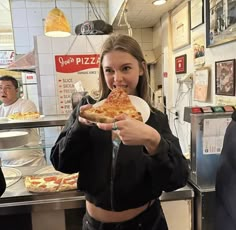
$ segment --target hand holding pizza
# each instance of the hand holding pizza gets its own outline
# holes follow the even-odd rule
[[[154,129],[150,126],[142,122],[132,118],[124,114],[120,115],[115,118],[117,121],[113,123],[97,123],[97,125],[100,129],[107,130],[113,130],[119,137],[123,144],[128,145],[142,145],[146,147],[148,151],[152,148],[153,149],[157,150],[156,149],[160,141],[160,134]]]

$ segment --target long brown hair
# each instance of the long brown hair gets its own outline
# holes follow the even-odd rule
[[[147,65],[145,60],[140,46],[137,41],[133,38],[127,35],[118,34],[113,34],[108,37],[104,43],[102,47],[100,58],[99,75],[99,84],[100,98],[102,99],[107,97],[110,92],[110,90],[107,85],[105,79],[102,64],[103,59],[106,54],[112,51],[117,50],[129,53],[130,54],[138,61],[140,67],[143,71],[143,76],[139,77],[139,79],[137,87],[137,96],[141,97],[143,99],[149,104],[150,104],[149,87],[148,85],[149,77],[147,70]]]

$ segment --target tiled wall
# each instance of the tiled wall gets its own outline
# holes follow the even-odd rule
[[[17,54],[24,54],[29,52],[33,50],[34,46],[34,42],[33,37],[39,35],[44,35],[44,21],[49,11],[53,9],[55,1],[53,0],[10,0],[11,6],[12,19],[14,35],[15,49]],[[57,7],[61,9],[64,13],[69,21],[71,25],[72,34],[74,34],[74,30],[77,25],[82,23],[88,20],[95,20],[97,19],[94,14],[92,8],[88,6],[88,1],[84,0],[66,0],[62,1],[57,0]],[[108,16],[107,0],[93,2],[102,20],[108,21],[107,14]]]

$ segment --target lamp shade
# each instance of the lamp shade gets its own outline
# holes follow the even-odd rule
[[[70,25],[67,19],[62,11],[56,7],[49,12],[45,21],[44,30],[46,36],[55,37],[65,37],[71,35],[70,30]]]

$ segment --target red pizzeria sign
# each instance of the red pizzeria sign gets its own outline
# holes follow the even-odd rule
[[[99,66],[99,54],[88,54],[86,55],[57,55],[55,56],[56,72],[63,73],[72,73],[88,69],[94,68],[98,68]]]

